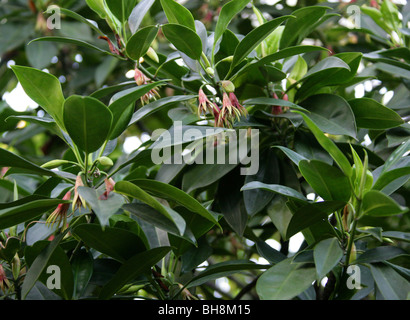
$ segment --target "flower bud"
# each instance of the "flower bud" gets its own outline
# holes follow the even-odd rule
[[[159,63],[159,59],[157,54],[155,50],[151,47],[149,47],[149,48],[146,54],[147,54],[148,57],[157,63]]]
[[[223,80],[225,81],[221,81],[221,84],[224,90],[229,93],[235,91],[235,87],[233,83],[232,82],[228,80]]]
[[[113,162],[109,157],[103,156],[99,158],[98,157],[98,161],[99,161],[101,165],[106,166],[113,166]]]
[[[207,67],[209,68],[205,68],[207,69],[205,70],[208,75],[210,76],[214,76],[214,69],[210,67]]]
[[[44,168],[51,169],[56,168],[62,165],[67,164],[70,162],[66,160],[62,160],[56,159],[57,160],[52,160],[40,166]]]
[[[12,263],[12,272],[14,280],[17,280],[19,276],[20,272],[20,269],[21,265],[19,257],[17,253],[16,254],[13,259],[11,265]]]

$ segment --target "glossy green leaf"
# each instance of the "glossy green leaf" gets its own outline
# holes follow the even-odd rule
[[[112,227],[106,227],[103,231],[100,225],[94,224],[80,224],[74,228],[73,233],[81,239],[88,246],[121,262],[125,262],[129,258],[138,253],[146,250],[143,240],[133,232],[123,229]]]
[[[262,265],[254,263],[249,261],[243,260],[233,260],[214,264],[210,266],[187,282],[184,286],[188,288],[197,286],[207,282],[213,280],[230,275],[236,273],[249,270],[262,270],[267,268],[271,265]]]
[[[53,254],[58,247],[60,242],[66,234],[66,232],[62,232],[53,239],[40,253],[35,259],[31,265],[25,276],[23,284],[21,290],[22,299],[25,299],[27,295],[33,287],[42,274],[49,262]]]
[[[134,111],[135,101],[140,98],[151,90],[163,83],[161,82],[156,82],[152,83],[139,86],[135,87],[119,92],[112,97],[111,102],[108,108],[111,112],[113,117],[111,130],[109,136],[109,140],[113,140],[122,134],[124,130],[128,127],[132,118]]]
[[[351,190],[349,180],[339,169],[317,160],[311,160],[309,161],[303,160],[299,162],[299,169],[306,180],[315,191],[319,195],[325,200],[331,200],[348,201],[351,195]]]
[[[354,113],[356,121],[358,127],[372,129],[386,129],[396,127],[404,123],[400,116],[394,111],[386,107],[374,100],[369,98],[363,98],[355,99],[348,101]]]
[[[66,300],[70,300],[73,296],[74,288],[73,272],[67,255],[61,246],[57,246],[47,262],[45,267],[38,280],[47,285],[47,282],[54,272],[56,277],[55,282],[60,281],[60,288],[53,288],[52,291]],[[50,241],[45,240],[41,241],[38,241],[32,246],[24,248],[24,257],[29,269],[32,267],[35,260],[40,254],[43,251],[50,245]],[[56,266],[60,269],[57,271],[53,270],[53,271],[47,270],[51,266]]]
[[[32,68],[14,65],[12,68],[27,95],[44,109],[56,122],[60,128],[64,129],[63,116],[63,105],[65,99],[63,95],[61,85],[58,79],[54,76],[48,73]]]
[[[102,36],[106,36],[105,35],[96,25],[96,22],[85,18],[79,14],[66,8],[64,8],[60,7],[59,9],[61,13],[65,15],[66,16],[70,17],[87,25]],[[52,10],[51,13],[53,13]]]
[[[120,268],[116,273],[112,279],[103,287],[98,298],[103,300],[111,298],[114,294],[126,284],[134,279],[139,275],[146,274],[150,272],[150,268],[154,265],[160,260],[170,251],[170,247],[158,247],[135,255],[126,261]]]
[[[104,4],[104,0],[86,0],[87,5],[103,19],[105,19],[106,15],[107,15],[105,9]]]
[[[294,213],[289,223],[286,233],[286,238],[288,239],[295,234],[326,219],[327,220],[328,216],[332,213],[341,208],[345,206],[346,202],[336,201],[322,201],[324,202],[310,203],[305,205],[297,209]]]
[[[399,247],[391,246],[381,246],[379,247],[378,247],[367,250],[357,258],[354,262],[356,264],[360,263],[364,264],[371,263],[380,262],[393,259],[399,256],[408,255],[408,253],[403,249]]]
[[[370,270],[376,284],[376,285],[380,292],[382,297],[386,300],[406,300],[410,291],[410,283],[393,269],[389,266],[384,264],[379,263],[370,265]]]
[[[179,231],[182,236],[185,231],[186,225],[185,221],[173,210],[164,206],[157,200],[146,192],[136,185],[130,182],[124,181],[120,181],[116,183],[114,188],[116,192],[126,195],[139,200],[145,203],[160,213],[169,220],[175,224]]]
[[[232,63],[230,68],[232,71],[234,67],[240,63],[243,59],[247,57],[249,53],[253,50],[270,34],[284,21],[292,17],[290,16],[283,16],[272,20],[260,26],[248,33],[242,41],[238,45],[235,50]]]
[[[196,32],[185,26],[176,24],[171,24],[162,25],[162,30],[165,36],[177,49],[185,54],[192,59],[197,60],[201,57],[202,51],[202,42],[200,38],[196,33]]]
[[[57,176],[57,173],[47,169],[41,167],[7,150],[0,148],[0,166],[6,167],[10,167],[22,169],[28,173],[49,176]]]
[[[137,0],[120,0],[122,1],[114,0],[105,0],[105,2],[107,6],[114,16],[122,23],[128,20],[128,18],[133,10],[137,3]]]
[[[343,251],[341,247],[337,238],[330,238],[320,241],[314,248],[313,254],[316,267],[317,279],[322,279],[328,273],[338,264],[341,259],[343,255]]]
[[[300,114],[301,114],[305,122],[316,138],[321,146],[327,151],[336,162],[345,174],[346,176],[350,177],[352,171],[350,163],[346,157],[330,138],[328,138],[312,120],[306,115],[298,111],[293,111]]]
[[[305,201],[307,201],[306,197],[304,196],[299,192],[289,187],[283,185],[273,184],[268,184],[257,181],[254,181],[247,183],[241,188],[242,192],[243,190],[262,189],[270,191],[284,196],[292,198],[296,200]]]
[[[105,105],[95,98],[73,95],[68,98],[64,104],[64,123],[68,133],[73,141],[77,146],[88,154],[97,150],[98,150],[107,138],[110,131],[112,120],[112,113]]]
[[[87,187],[78,187],[78,192],[80,196],[84,199],[87,204],[91,208],[98,218],[100,223],[103,228],[109,224],[109,218],[113,215],[117,213],[117,212],[125,202],[125,199],[120,195],[114,193],[110,193],[107,199],[102,200],[100,199],[101,193],[99,194],[95,189]]]
[[[94,261],[90,251],[89,253],[84,249],[80,249],[74,256],[72,260],[72,267],[74,278],[74,297],[81,297],[84,293],[87,286],[92,276],[93,272],[93,267]]]
[[[138,61],[141,57],[145,55],[155,38],[158,32],[158,26],[148,26],[139,30],[135,33],[133,35],[128,41],[126,45],[126,51],[128,56],[133,60]]]
[[[346,100],[339,96],[332,94],[318,94],[310,97],[302,102],[300,105],[310,112],[309,116],[321,130],[327,133],[335,135],[347,135],[356,138],[356,126],[354,114]]]
[[[178,24],[183,25],[195,31],[196,31],[194,19],[191,12],[181,4],[174,0],[161,0],[161,5],[164,11],[169,23]]]
[[[200,204],[197,200],[181,190],[169,184],[154,180],[142,179],[131,180],[130,182],[138,186],[144,190],[155,195],[155,196],[171,200],[202,216],[204,218],[218,225],[218,219]]]
[[[352,81],[353,81],[359,66],[362,56],[362,54],[358,52],[344,52],[333,55],[322,60],[311,68],[301,81],[303,82],[300,88],[297,90],[295,98],[297,100],[302,100],[311,95],[330,86],[343,85],[347,85]]]
[[[310,287],[315,279],[315,268],[301,268],[300,264],[292,264],[292,259],[285,259],[263,273],[257,281],[256,290],[261,300],[288,300],[293,298],[301,293]]]
[[[311,31],[311,26],[321,18],[329,8],[324,6],[309,6],[298,9],[292,12],[292,15],[297,18],[288,20],[285,26],[280,42],[280,49],[299,44],[304,37]]]
[[[280,175],[279,163],[274,151],[275,150],[269,149],[260,154],[259,167],[258,172],[254,175],[247,175],[245,178],[245,185],[253,182],[257,182],[269,184],[274,184],[279,183]],[[274,196],[274,194],[261,188],[246,189],[242,188],[245,207],[248,214],[252,216],[265,208]]]
[[[387,216],[400,214],[406,212],[408,208],[401,207],[398,203],[388,196],[381,192],[376,190],[371,190],[364,194],[362,204],[362,209],[363,215],[367,215],[379,217],[383,217]]]
[[[228,26],[231,21],[249,2],[249,0],[232,0],[224,5],[221,9],[217,22],[215,29],[214,41],[212,53],[213,53],[217,42],[221,38]]]
[[[128,19],[128,22],[131,32],[134,33],[137,31],[144,17],[150,9],[154,3],[156,1],[154,0],[142,0],[138,2],[138,3],[134,8],[131,13]]]
[[[53,199],[45,198],[40,196],[32,195],[13,202],[5,203],[0,204],[0,229],[4,229],[30,220],[37,217],[46,212],[57,207],[61,203],[69,203],[69,201],[58,199]]]
[[[294,164],[299,165],[299,162],[302,160],[308,160],[307,158],[288,148],[281,146],[276,146],[274,147],[278,148],[283,151],[286,155]]]
[[[174,222],[167,218],[156,210],[149,206],[145,204],[141,203],[132,203],[123,205],[123,209],[133,215],[139,219],[144,221],[156,227],[165,231],[169,234],[185,240],[191,244],[196,246],[197,244],[195,236],[192,232],[190,228],[180,214],[174,210],[168,208],[168,211],[174,220],[179,220],[183,221],[183,225],[185,228],[185,230],[181,231]]]

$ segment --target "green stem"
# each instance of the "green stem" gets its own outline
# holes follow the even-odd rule
[[[87,153],[85,153],[84,169],[85,181],[86,184],[88,185],[88,162],[89,154]]]

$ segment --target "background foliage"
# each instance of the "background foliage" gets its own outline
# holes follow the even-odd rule
[[[409,5],[384,1],[325,2],[321,1],[274,2],[234,0],[230,2],[189,0],[181,4],[172,0],[83,1],[1,0],[0,13],[0,168],[0,290],[2,299],[162,299],[407,299],[409,295],[409,203],[410,151],[409,132],[410,98]],[[239,164],[176,164],[156,165],[151,161],[152,133],[159,128],[169,129],[177,119],[187,127],[259,128],[260,169],[256,175],[241,176]],[[349,264],[360,267],[361,287],[347,288]],[[52,264],[61,269],[61,287],[50,290],[47,286]],[[51,4],[61,7],[61,28],[49,29],[46,22],[57,23]],[[15,99],[23,97],[23,90],[34,102],[33,108],[25,108],[27,102]],[[173,139],[171,144],[186,146],[189,142]],[[197,105],[206,96],[206,104]]]

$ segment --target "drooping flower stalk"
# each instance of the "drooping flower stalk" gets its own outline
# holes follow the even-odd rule
[[[134,77],[135,81],[138,86],[147,84],[151,82],[151,79],[145,76],[136,66],[134,72],[135,70]],[[147,103],[152,99],[156,100],[156,98],[161,98],[161,97],[158,92],[155,88],[153,88],[147,93],[142,96],[140,100],[142,104],[143,105]]]
[[[56,224],[58,228],[62,222],[63,231],[67,226],[67,213],[70,207],[70,203],[60,203],[57,207],[50,215],[47,219],[46,221],[46,225],[50,227],[53,227],[55,223]],[[69,191],[64,195],[63,200],[70,200],[71,198],[71,191]]]

